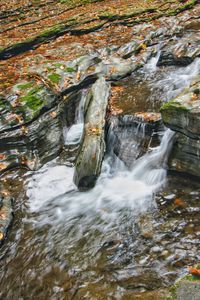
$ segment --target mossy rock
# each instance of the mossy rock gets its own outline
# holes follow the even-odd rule
[[[31,121],[37,117],[43,112],[49,109],[53,106],[56,101],[56,97],[52,91],[45,86],[42,82],[34,80],[27,81],[23,81],[16,84],[12,89],[9,96],[4,99],[0,99],[0,108],[1,112],[0,125],[0,131],[13,127],[26,124]]]
[[[180,132],[187,136],[192,138],[199,139],[200,137],[200,78],[197,77],[190,87],[186,88],[184,92],[174,99],[164,104],[161,108],[161,113],[164,124],[168,127],[175,131]]]

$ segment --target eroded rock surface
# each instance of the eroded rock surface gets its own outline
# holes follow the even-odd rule
[[[100,77],[97,81],[92,87],[88,97],[90,97],[90,102],[85,120],[85,134],[83,143],[76,164],[76,168],[74,178],[76,185],[81,189],[86,189],[94,186],[96,180],[101,170],[101,166],[105,150],[105,143],[104,139],[105,131],[105,119],[107,106],[108,102],[109,92],[109,84],[105,81],[104,77]]]
[[[177,132],[178,132],[176,141],[174,145],[172,153],[169,160],[171,169],[191,174],[199,177],[200,171],[200,106],[200,80],[198,76],[197,79],[192,83],[190,87],[185,90],[181,95],[170,101],[162,106],[161,111],[162,117],[164,122],[166,126]]]

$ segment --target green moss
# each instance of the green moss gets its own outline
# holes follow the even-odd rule
[[[53,69],[54,70],[53,68],[49,67],[47,67],[47,69],[50,73]]]
[[[200,89],[198,88],[197,88],[193,90],[193,93],[197,95],[199,95],[200,93]]]
[[[20,97],[20,101],[25,103],[26,106],[30,109],[36,111],[42,107],[43,103],[43,102],[36,94],[42,89],[39,87],[37,87],[35,88],[28,93],[27,94],[27,95]]]
[[[64,69],[67,71],[65,72],[72,73],[76,71],[75,69],[71,67],[68,67]]]
[[[54,73],[50,75],[49,74],[48,79],[52,81],[53,83],[58,84],[61,78],[62,77],[58,74],[56,73]]]
[[[180,103],[178,102],[176,102],[172,100],[173,101],[169,101],[162,105],[160,110],[162,111],[172,109],[178,110],[177,109],[179,110],[188,111],[188,109]]]
[[[54,66],[58,68],[62,67],[64,65],[61,63],[55,63]]]
[[[28,107],[32,110],[38,110],[40,107],[41,109],[41,107],[43,103],[39,98],[33,95],[28,95],[23,97],[22,98],[21,96],[20,101],[25,102],[26,102],[27,107]]]
[[[25,90],[31,88],[33,86],[33,82],[30,82],[25,84],[19,85],[17,85],[17,88],[21,90]]]
[[[64,27],[63,25],[56,25],[46,30],[39,35],[41,37],[49,37],[50,35],[55,34],[61,31]]]
[[[0,108],[4,108],[5,106],[5,100],[1,99],[0,100]]]

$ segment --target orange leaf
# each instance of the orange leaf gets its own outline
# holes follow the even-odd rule
[[[189,273],[193,275],[200,276],[200,269],[197,269],[192,267],[188,267],[188,269]]]
[[[174,206],[177,207],[186,207],[187,205],[185,201],[184,201],[180,198],[176,198],[174,201]]]

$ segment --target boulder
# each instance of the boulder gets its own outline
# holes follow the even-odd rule
[[[184,37],[179,41],[175,39],[165,44],[167,45],[162,49],[161,54],[157,63],[157,66],[171,66],[169,65],[185,66],[189,65],[195,58],[200,56],[199,38],[197,33],[194,33],[190,35],[185,37]]]
[[[84,138],[76,163],[75,168],[74,181],[78,188],[81,190],[87,189],[93,187],[100,172],[105,150],[105,143],[104,139],[105,131],[105,119],[110,87],[103,77],[100,77],[92,87],[88,96],[90,101],[85,120],[85,133]]]
[[[174,144],[171,154],[169,158],[169,166],[170,170],[177,171],[183,173],[188,173],[195,176],[200,176],[200,139],[192,139],[182,134],[178,133],[177,133],[176,137],[176,141]]]
[[[176,139],[171,154],[169,158],[169,168],[176,171],[190,174],[196,176],[200,177],[200,78],[198,77],[183,93],[174,99],[164,104],[161,108],[161,113],[164,124],[171,129],[177,132]]]
[[[149,147],[159,144],[158,132],[163,130],[163,124],[159,113],[152,113],[136,113],[133,115],[121,115],[117,117],[112,117],[111,123],[114,124],[112,130],[114,135],[113,140],[113,150],[116,155],[124,162],[127,167],[131,167],[137,158],[141,156],[147,151]]]
[[[190,87],[186,89],[183,93],[174,99],[164,104],[161,108],[161,112],[163,121],[166,126],[175,131],[177,131],[191,138],[196,139],[200,139],[200,77],[198,77],[191,85]]]

